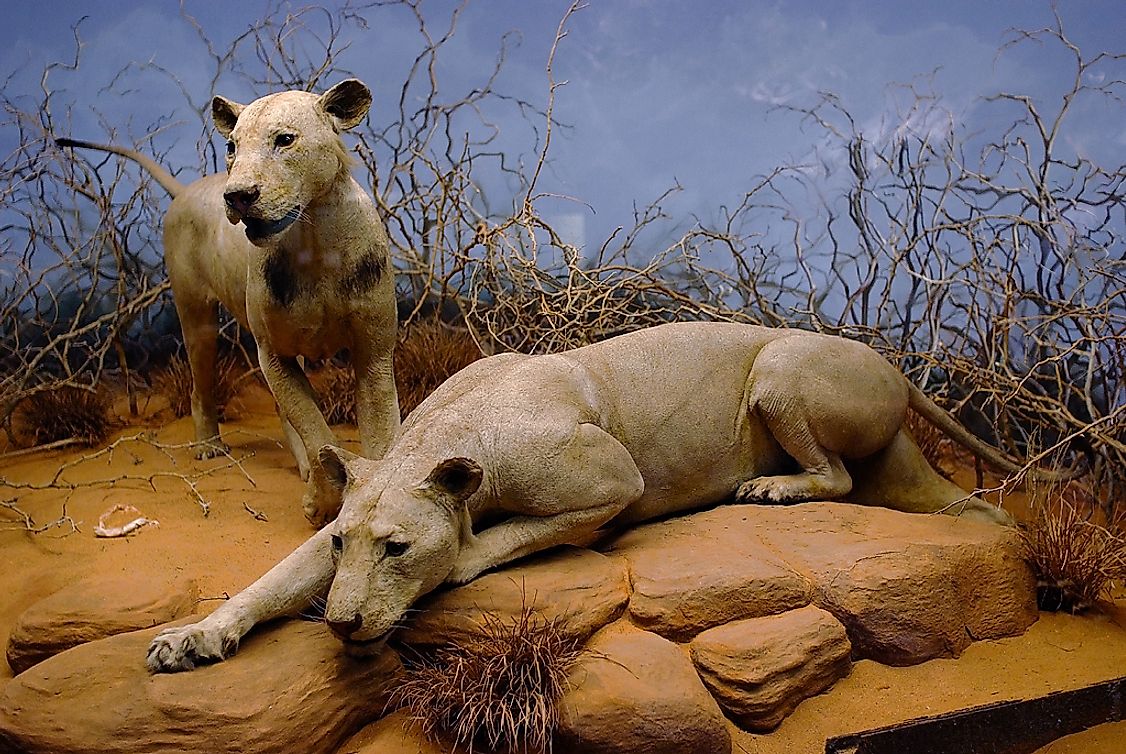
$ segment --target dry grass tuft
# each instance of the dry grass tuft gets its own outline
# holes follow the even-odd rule
[[[433,741],[450,740],[457,749],[529,753],[548,751],[559,717],[557,702],[567,689],[567,672],[581,653],[578,641],[566,637],[557,622],[545,619],[528,606],[518,616],[503,618],[486,612],[482,633],[471,641],[438,649],[430,656],[407,660],[404,678],[392,693],[392,702],[407,709],[413,722]]]
[[[110,412],[110,400],[103,390],[92,390],[70,385],[62,385],[46,391],[33,394],[20,403],[15,418],[20,430],[22,445],[35,446],[66,440],[75,440],[84,445],[95,446],[106,438],[113,427],[114,420]]]
[[[433,321],[414,324],[406,330],[395,350],[394,359],[395,377],[401,416],[405,417],[450,376],[482,357],[481,351],[467,332]],[[355,381],[351,368],[329,361],[310,376],[318,397],[318,404],[329,425],[347,424],[356,426]]]
[[[189,362],[184,356],[176,354],[166,366],[153,374],[152,384],[156,392],[166,398],[174,415],[178,418],[191,415],[191,392],[193,382]],[[220,420],[226,420],[228,411],[237,396],[247,371],[239,358],[231,354],[226,354],[217,359],[215,370],[216,402]]]
[[[1094,510],[1091,504],[1094,499],[1089,492],[1073,483],[1062,487],[1054,485],[1049,493],[1039,490],[1032,491],[1034,516],[1031,522],[1022,526],[1020,532],[1026,556],[1038,581],[1037,599],[1040,610],[1080,612],[1094,605],[1100,597],[1109,596],[1112,585],[1126,581],[1126,538],[1088,519],[1083,513]]]
[[[355,379],[351,367],[339,365],[329,360],[311,376],[317,396],[317,404],[329,425],[357,425],[357,418],[355,398]]]
[[[924,456],[929,465],[945,478],[950,479],[950,473],[944,468],[943,463],[955,452],[955,443],[942,431],[913,410],[908,410],[906,418],[906,428]]]
[[[394,355],[396,382],[401,412],[404,418],[449,377],[484,356],[468,332],[447,326],[437,320],[413,324],[398,345]]]

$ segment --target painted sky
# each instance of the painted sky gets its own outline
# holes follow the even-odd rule
[[[705,0],[593,0],[573,18],[557,57],[557,78],[568,81],[559,91],[556,114],[570,128],[557,133],[544,189],[579,198],[591,206],[554,200],[544,207],[577,243],[595,246],[617,225],[630,223],[633,204],[648,202],[677,181],[684,189],[674,208],[685,217],[711,215],[720,204],[737,202],[754,178],[782,162],[805,159],[817,138],[776,105],[807,105],[821,89],[837,92],[863,129],[879,130],[889,109],[889,85],[933,74],[933,87],[961,123],[986,118],[981,97],[1002,90],[1025,92],[1052,109],[1072,72],[1059,49],[1026,44],[998,55],[1012,28],[1036,29],[1053,24],[1050,3],[1036,0],[832,0]],[[97,117],[126,133],[132,124],[148,123],[138,113],[168,113],[171,125],[162,138],[195,140],[200,126],[185,115],[184,96],[160,77],[139,78],[130,92],[104,92],[114,73],[130,61],[152,61],[180,75],[190,96],[202,103],[211,92],[205,49],[181,18],[177,2],[141,0],[9,2],[0,31],[0,69],[8,97],[35,99],[43,64],[73,57],[72,26],[84,15],[82,68],[53,79],[76,104],[75,126],[102,135]],[[454,90],[491,69],[502,34],[519,31],[497,90],[546,103],[545,60],[566,3],[553,0],[478,0],[470,3],[443,58],[442,83]],[[397,82],[417,44],[412,20],[404,12],[378,11],[370,28],[350,38],[345,63],[376,91],[375,120],[397,95],[381,82]],[[1060,0],[1058,6],[1067,34],[1086,51],[1120,51],[1126,35],[1126,0]],[[1067,135],[1068,149],[1118,164],[1126,139],[1120,104],[1080,112]],[[265,9],[265,3],[187,0],[186,8],[220,43],[230,39]],[[442,24],[455,4],[442,0],[422,3],[427,16]],[[500,124],[503,132],[526,133],[526,126]],[[528,151],[530,144],[517,139],[510,148]],[[247,93],[223,89],[222,93],[245,99]]]

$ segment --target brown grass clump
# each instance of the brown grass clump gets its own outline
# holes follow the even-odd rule
[[[33,394],[21,402],[15,416],[23,444],[34,446],[67,440],[75,440],[84,445],[93,446],[104,440],[114,425],[114,420],[110,412],[110,399],[103,391],[68,385],[62,385],[49,390]]]
[[[1037,599],[1040,610],[1080,612],[1094,605],[1100,597],[1108,596],[1114,583],[1126,581],[1126,538],[1086,518],[1082,511],[1091,511],[1089,494],[1072,484],[1062,489],[1057,488],[1051,500],[1040,499],[1043,493],[1034,496],[1034,518],[1019,531],[1025,547],[1025,555],[1038,581]]]
[[[951,474],[943,467],[943,462],[950,458],[955,446],[952,440],[938,428],[913,410],[908,410],[906,417],[906,427],[928,463],[933,468],[943,477],[949,479]]]
[[[184,356],[176,354],[166,366],[155,373],[152,378],[152,384],[156,392],[166,398],[174,415],[178,418],[191,414],[191,393],[193,382],[189,362]],[[227,420],[227,410],[237,396],[247,371],[239,358],[231,353],[218,357],[215,368],[215,398],[220,420]]]
[[[317,404],[329,425],[357,425],[357,418],[355,396],[355,379],[351,367],[339,365],[330,361],[320,368],[312,377],[317,397]]]
[[[546,619],[526,606],[519,615],[506,619],[487,612],[481,634],[470,641],[437,649],[431,656],[407,659],[404,678],[392,693],[393,702],[407,709],[411,719],[431,740],[449,742],[461,749],[529,753],[548,751],[560,715],[556,704],[567,688],[567,673],[580,654],[579,641],[566,637],[557,622]]]
[[[450,376],[482,357],[481,351],[467,332],[447,326],[437,321],[416,323],[407,329],[397,346],[394,355],[395,377],[401,416],[405,417]],[[318,395],[318,405],[328,424],[357,424],[355,400],[355,380],[351,368],[342,366],[330,361],[312,374],[311,379]]]
[[[449,327],[436,320],[413,324],[397,346],[394,357],[396,382],[401,413],[404,418],[449,377],[483,356],[481,350],[466,331]]]

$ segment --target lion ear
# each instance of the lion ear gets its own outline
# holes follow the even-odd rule
[[[238,117],[246,106],[217,95],[211,101],[212,116],[217,129],[222,136],[229,139]]]
[[[457,503],[461,503],[475,493],[480,486],[483,478],[483,469],[479,464],[469,458],[455,457],[443,461],[434,468],[426,479],[426,484],[442,493]]]
[[[322,110],[331,116],[337,131],[344,131],[352,128],[360,123],[368,112],[372,103],[372,95],[367,86],[357,79],[347,79],[329,89],[319,98],[319,105]]]

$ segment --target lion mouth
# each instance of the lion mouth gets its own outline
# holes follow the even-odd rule
[[[352,657],[371,657],[381,652],[384,647],[391,632],[388,631],[372,639],[365,640],[343,639],[342,642],[344,646],[345,654]]]
[[[242,220],[245,227],[245,233],[249,241],[256,244],[280,233],[285,230],[300,217],[301,207],[294,207],[279,219],[270,221],[243,215]]]

